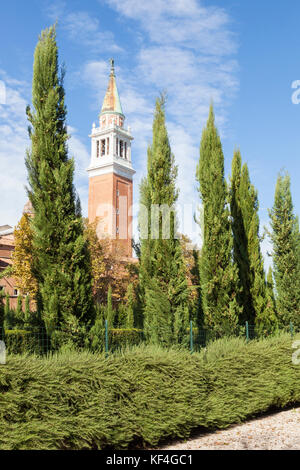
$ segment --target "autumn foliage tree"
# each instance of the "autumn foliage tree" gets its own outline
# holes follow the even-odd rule
[[[107,301],[109,286],[111,286],[112,292],[112,301],[115,307],[125,299],[128,286],[131,282],[135,286],[137,282],[137,270],[132,264],[125,261],[123,256],[121,247],[109,238],[99,238],[97,234],[98,218],[94,222],[90,223],[86,219],[85,224],[85,234],[88,241],[90,254],[91,258],[93,295],[97,303],[104,305]]]
[[[35,299],[37,291],[37,282],[32,272],[33,260],[33,234],[31,226],[31,216],[28,214],[24,214],[14,231],[15,248],[12,255],[13,269],[12,273],[15,280],[16,286],[21,292],[23,295],[28,294],[31,299]]]

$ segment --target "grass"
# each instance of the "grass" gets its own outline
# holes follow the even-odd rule
[[[79,353],[66,349],[62,352],[43,358],[32,356],[9,356],[7,366],[0,366],[0,449],[125,449],[134,444],[155,446],[164,439],[177,438],[187,438],[194,429],[202,426],[207,429],[224,428],[247,419],[275,407],[279,409],[291,404],[300,403],[300,367],[292,364],[292,340],[289,335],[283,334],[277,337],[249,342],[236,338],[218,340],[199,353],[191,354],[186,350],[139,346],[111,355],[107,360],[103,354]]]

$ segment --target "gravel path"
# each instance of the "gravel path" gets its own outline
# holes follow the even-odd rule
[[[176,442],[161,449],[164,450],[261,450],[300,450],[300,408],[296,408],[256,419],[241,425],[237,425],[225,430],[219,431],[212,433],[201,434],[197,437],[185,442]]]

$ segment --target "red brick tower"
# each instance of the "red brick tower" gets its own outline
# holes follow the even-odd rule
[[[89,175],[89,195],[88,216],[90,223],[99,217],[99,223],[97,229],[98,237],[108,236],[119,244],[125,257],[132,257],[132,217],[130,213],[133,200],[133,184],[132,179],[135,172],[132,167],[131,158],[131,144],[132,138],[129,127],[126,131],[124,125],[125,117],[123,113],[116,84],[114,61],[111,59],[111,69],[108,86],[99,118],[99,127],[93,126],[91,137],[92,144],[90,165],[87,170]]]

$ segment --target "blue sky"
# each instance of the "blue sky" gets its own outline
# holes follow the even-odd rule
[[[300,212],[300,188],[298,183],[300,142],[300,106],[292,103],[292,82],[300,79],[300,42],[298,20],[300,13],[300,3],[296,0],[280,1],[262,0],[155,0],[144,2],[137,0],[95,0],[85,1],[12,0],[1,4],[0,55],[0,78],[6,87],[6,104],[0,104],[0,226],[7,223],[14,225],[19,219],[26,197],[24,187],[26,180],[24,161],[25,150],[28,145],[25,106],[31,99],[31,89],[33,54],[40,31],[58,18],[58,38],[60,61],[65,62],[67,71],[65,83],[70,131],[70,153],[76,160],[76,185],[86,214],[88,191],[88,179],[85,169],[89,165],[90,144],[88,135],[101,107],[108,79],[110,56],[115,58],[118,85],[124,112],[135,139],[132,152],[134,165],[137,172],[135,180],[135,200],[138,201],[138,184],[146,169],[146,147],[151,138],[152,117],[155,98],[162,89],[168,91],[167,120],[171,143],[179,168],[180,202],[198,204],[194,172],[199,156],[201,132],[207,118],[209,101],[214,100],[217,123],[222,137],[227,177],[229,173],[234,148],[239,146],[244,160],[249,164],[251,179],[259,191],[261,226],[268,223],[267,209],[272,206],[277,175],[282,168],[291,173],[293,198],[296,214]],[[268,245],[264,242],[264,252]]]

